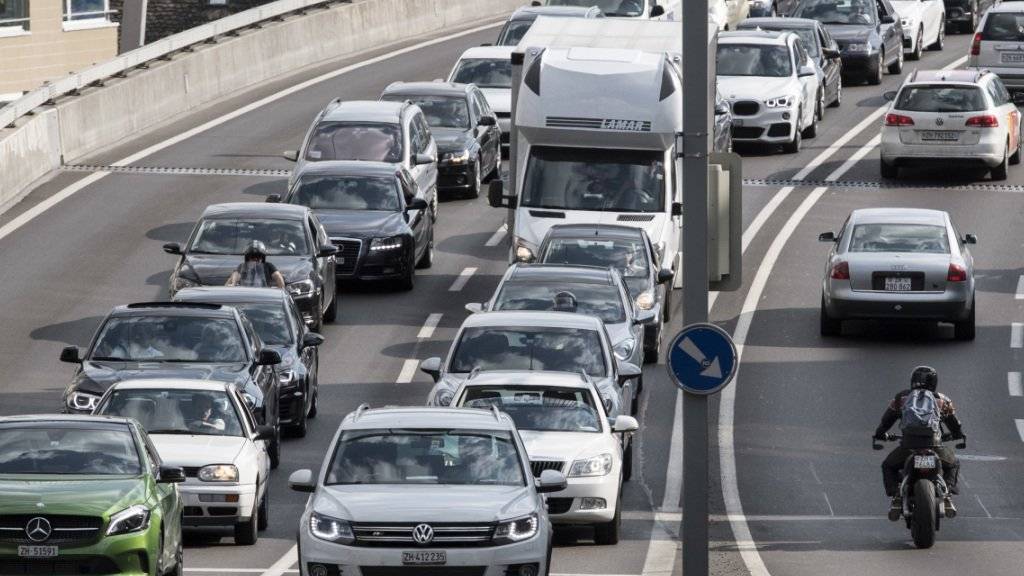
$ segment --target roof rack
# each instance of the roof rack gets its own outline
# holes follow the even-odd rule
[[[146,308],[189,308],[215,310],[219,310],[223,307],[219,304],[215,304],[196,302],[140,302],[128,304],[127,308],[131,309]]]
[[[353,422],[357,421],[363,412],[364,412],[371,407],[368,403],[361,403],[357,408],[354,413]]]
[[[482,371],[480,367],[478,366],[473,368],[467,378],[467,380],[470,380],[474,378]]]
[[[491,405],[491,411],[496,421],[501,422],[501,414],[496,405],[492,404]]]

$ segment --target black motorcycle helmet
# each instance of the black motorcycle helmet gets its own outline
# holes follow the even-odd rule
[[[938,375],[936,370],[929,366],[919,366],[913,370],[911,381],[912,389],[917,389],[922,388],[927,389],[933,392],[937,389]]]
[[[266,262],[267,250],[265,245],[262,241],[256,240],[252,240],[249,244],[244,254],[244,261],[257,260],[261,262]]]

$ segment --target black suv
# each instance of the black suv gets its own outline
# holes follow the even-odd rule
[[[113,384],[124,380],[167,378],[214,380],[235,383],[243,393],[260,423],[274,427],[276,432],[269,448],[272,467],[277,467],[280,457],[280,435],[278,411],[279,382],[275,366],[281,363],[281,353],[264,346],[249,320],[235,308],[211,304],[154,302],[131,304],[114,308],[101,324],[84,356],[77,346],[64,347],[60,357],[61,361],[80,364],[64,394],[64,411],[68,413],[91,413],[104,392]]]

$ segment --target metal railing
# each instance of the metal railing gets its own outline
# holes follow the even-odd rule
[[[190,46],[208,41],[216,37],[250,27],[261,22],[274,19],[289,13],[303,10],[313,6],[352,1],[348,0],[278,0],[271,3],[231,15],[162,39],[60,79],[45,84],[0,109],[0,129],[10,126],[19,118],[30,113],[35,109],[61,96],[73,93],[90,85],[121,74],[154,60],[160,59]]]

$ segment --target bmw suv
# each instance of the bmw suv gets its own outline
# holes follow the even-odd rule
[[[512,419],[496,409],[396,408],[370,409],[364,404],[341,423],[319,473],[300,469],[289,477],[291,489],[312,494],[298,524],[299,563],[301,575],[382,574],[470,574],[480,576],[534,576],[547,573],[551,556],[552,530],[543,494],[566,489],[566,479],[559,470],[546,470],[534,479],[527,452]]]

